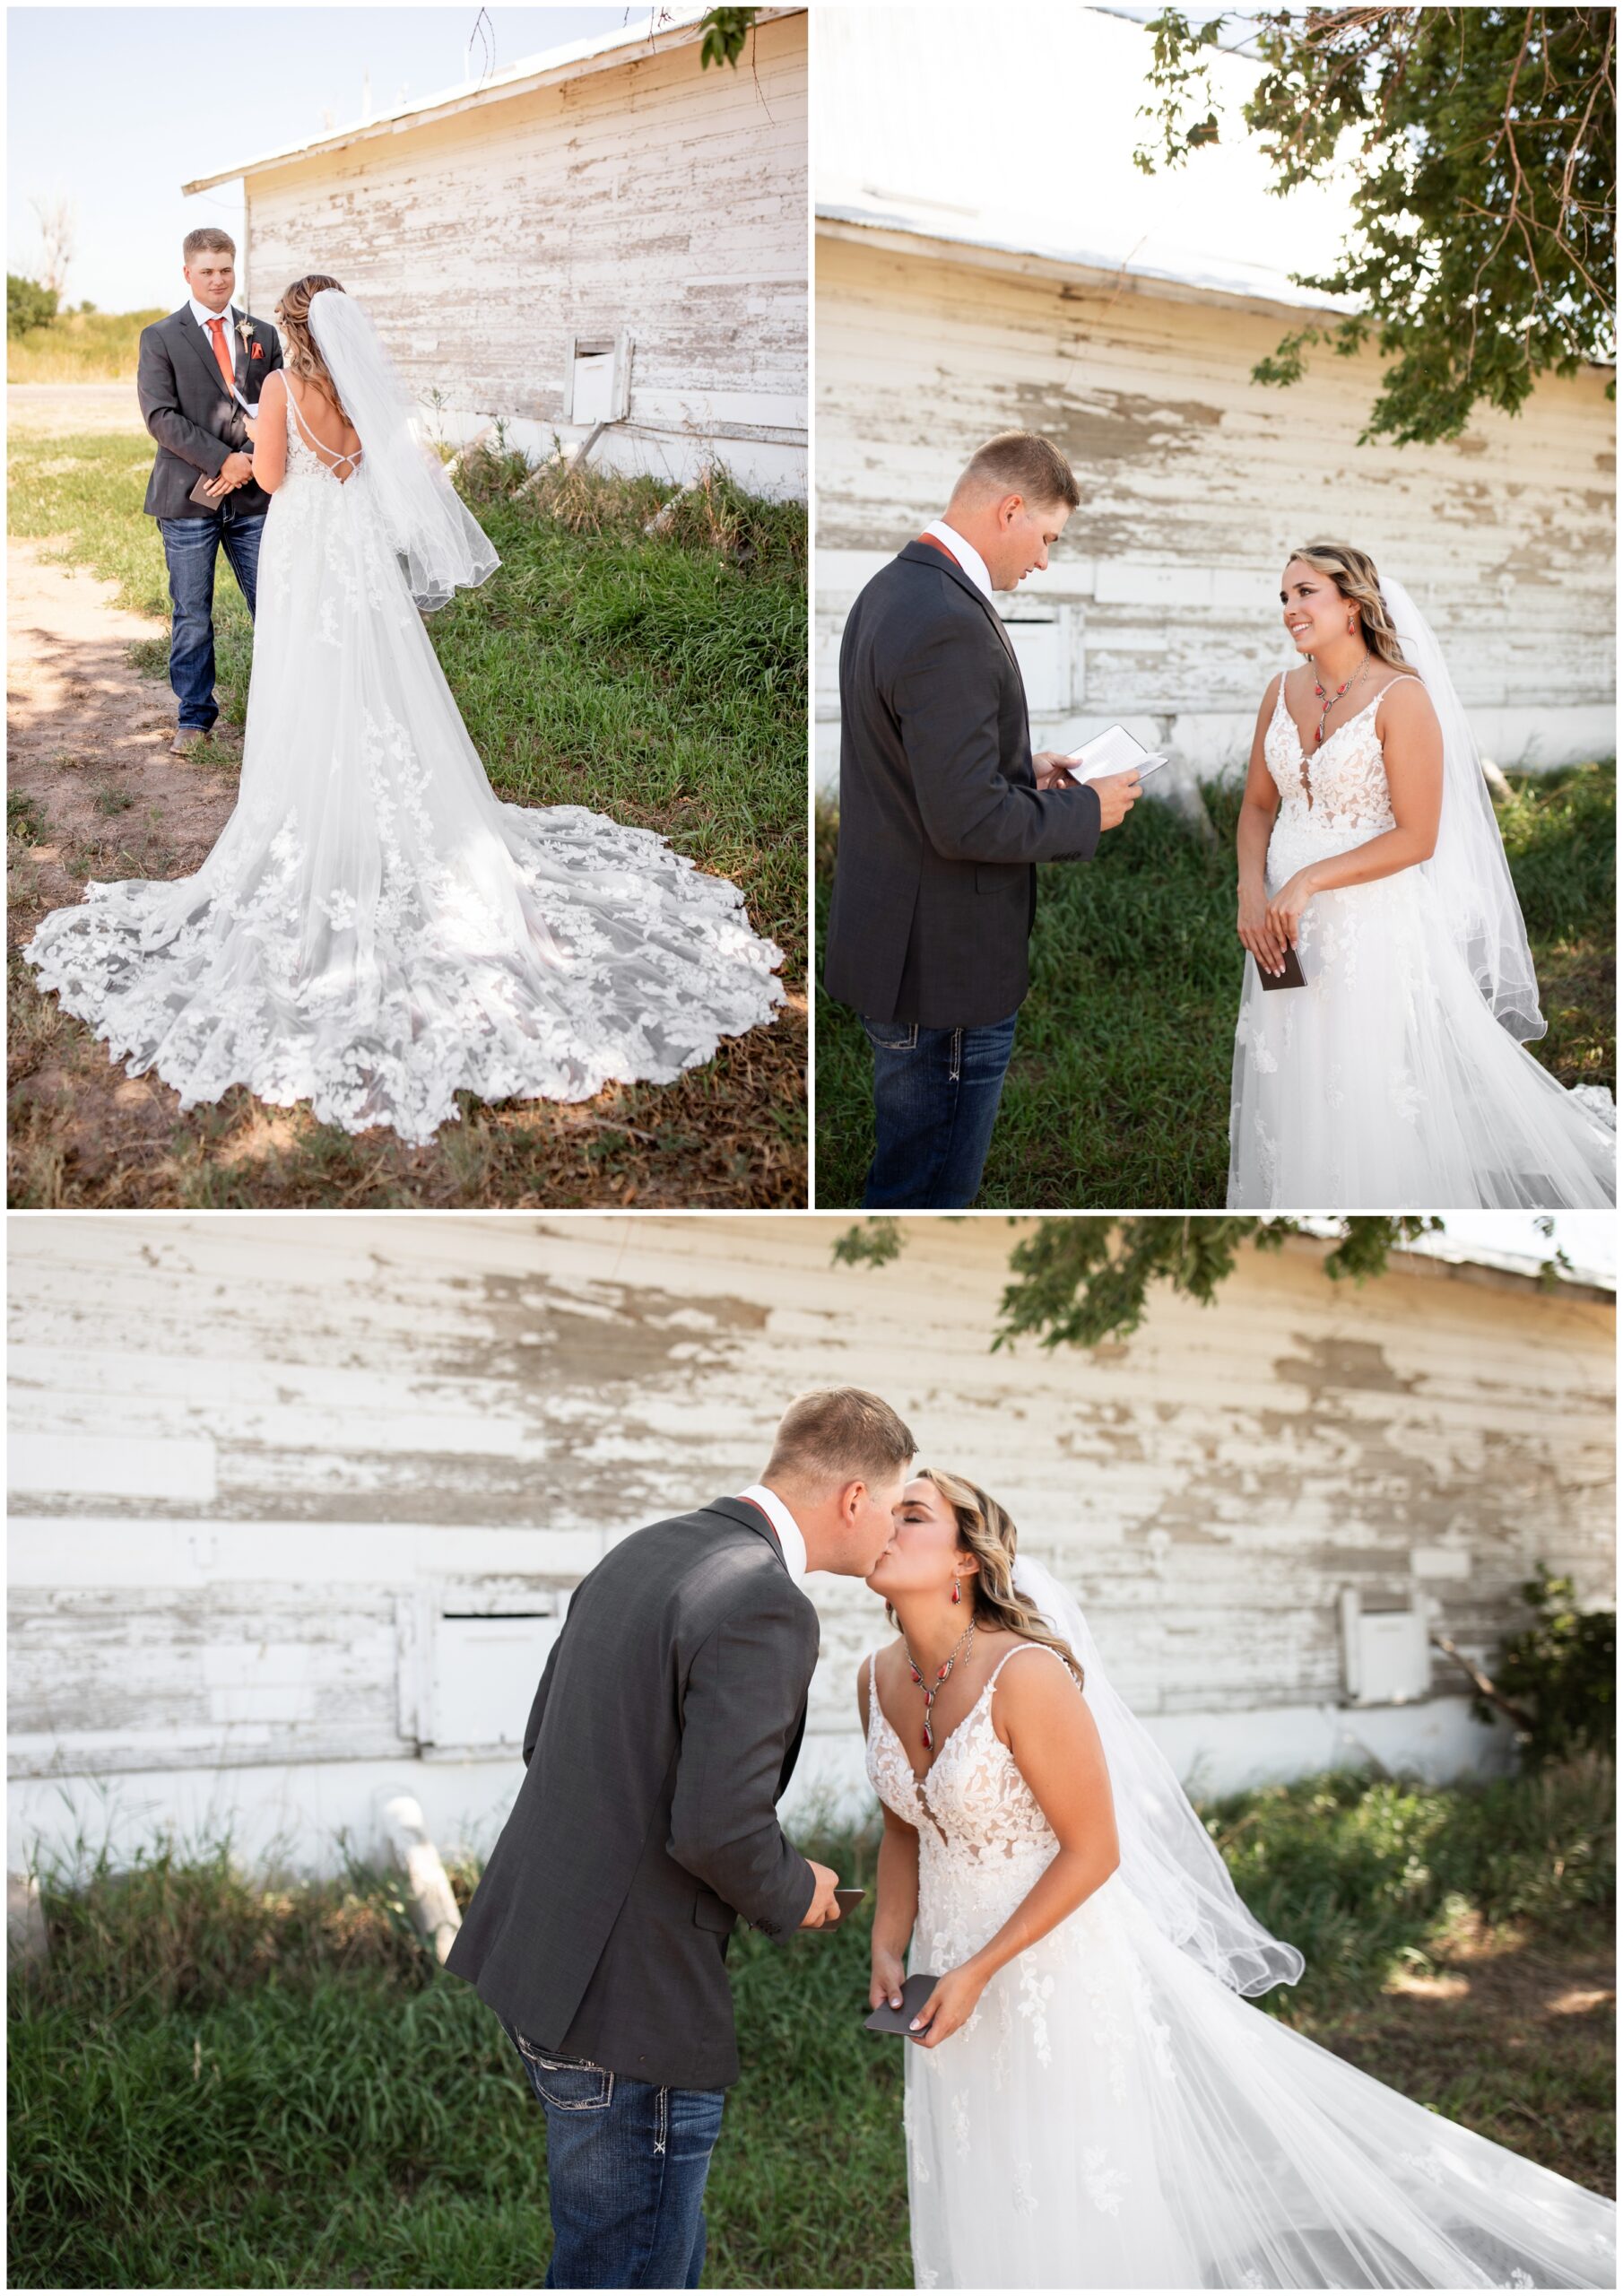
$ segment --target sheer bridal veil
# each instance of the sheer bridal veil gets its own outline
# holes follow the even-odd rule
[[[1017,1554],[1013,1573],[1015,1588],[1037,1607],[1052,1631],[1068,1643],[1083,1669],[1085,1694],[1102,1742],[1111,1781],[1124,1879],[1159,1930],[1239,1994],[1254,1995],[1300,1978],[1305,1963],[1298,1950],[1273,1937],[1252,1915],[1239,1897],[1219,1852],[1188,1801],[1167,1757],[1109,1681],[1081,1606],[1042,1564]]]
[[[1477,747],[1435,635],[1409,593],[1397,579],[1382,576],[1379,587],[1404,657],[1422,679],[1441,726],[1444,746],[1443,805],[1436,848],[1423,868],[1436,887],[1448,920],[1480,993],[1510,1034],[1523,1041],[1546,1032],[1526,932]]]
[[[322,289],[310,299],[309,328],[361,445],[370,493],[419,609],[432,613],[448,603],[456,589],[478,587],[499,566],[499,555],[456,494],[443,467],[421,435],[415,410],[364,306],[342,290]]]

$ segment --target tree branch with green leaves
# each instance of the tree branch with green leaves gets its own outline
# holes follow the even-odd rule
[[[1445,1228],[1442,1215],[1348,1215],[1331,1222],[1276,1216],[1155,1213],[1133,1216],[1077,1214],[1036,1219],[1012,1248],[1008,1261],[1012,1280],[1002,1294],[993,1350],[1035,1335],[1044,1347],[1093,1346],[1137,1331],[1158,1286],[1211,1306],[1245,1248],[1277,1252],[1290,1235],[1310,1235],[1331,1241],[1322,1266],[1329,1280],[1363,1282],[1385,1273],[1391,1253]],[[903,1250],[909,1224],[882,1215],[855,1224],[835,1240],[836,1263],[882,1267]],[[1541,1279],[1552,1284],[1572,1263],[1558,1249],[1541,1265]],[[1548,1243],[1554,1231],[1548,1218],[1538,1222]]]
[[[1219,53],[1249,53],[1265,67],[1242,114],[1271,167],[1277,195],[1331,177],[1355,145],[1348,239],[1329,272],[1293,275],[1298,286],[1356,304],[1342,316],[1306,320],[1252,370],[1255,381],[1285,387],[1300,379],[1315,344],[1350,357],[1373,340],[1388,363],[1362,437],[1410,444],[1459,437],[1479,404],[1515,415],[1543,373],[1571,377],[1585,363],[1615,364],[1615,8],[1354,6],[1218,14],[1197,25],[1174,6],[1150,22],[1152,101],[1140,109],[1152,133],[1133,157],[1144,172],[1181,165],[1221,135],[1211,68]]]

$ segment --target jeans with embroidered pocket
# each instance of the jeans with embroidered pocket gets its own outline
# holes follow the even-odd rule
[[[875,1148],[862,1201],[864,1209],[962,1209],[972,1205],[980,1184],[1015,1035],[1017,1013],[998,1023],[975,1028],[927,1028],[913,1022],[863,1021],[872,1050]]]
[[[554,2243],[545,2286],[603,2289],[699,2287],[707,2232],[702,2205],[712,2151],[720,2130],[725,2092],[683,2090],[645,2083],[542,2047],[508,2028],[530,2085],[546,2115],[550,2202]]]

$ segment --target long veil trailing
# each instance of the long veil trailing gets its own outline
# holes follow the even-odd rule
[[[1067,1916],[995,1972],[968,2023],[934,2049],[907,2052],[905,2121],[916,2284],[922,2288],[1272,2289],[1604,2288],[1616,2285],[1614,2204],[1393,2088],[1246,1996],[1302,1975],[1302,1958],[1249,1914],[1164,1756],[1111,1683],[1080,1605],[1041,1564],[1017,1553],[1013,1583],[1078,1657],[1109,1771],[1120,1865]],[[1056,1848],[984,1698],[942,1748],[924,1782],[871,1699],[869,1772],[881,1797],[918,1835],[918,1891],[910,1959],[914,1970],[960,1969],[1015,1918]]]
[[[499,555],[463,503],[421,432],[417,413],[363,304],[344,291],[324,288],[309,303],[309,328],[361,444],[369,484],[387,537],[400,560],[414,600],[422,612],[437,611],[460,589],[480,585],[500,565]]]
[[[1423,682],[1442,728],[1445,763],[1443,804],[1436,848],[1422,867],[1439,894],[1448,922],[1480,992],[1507,1031],[1521,1040],[1534,1039],[1546,1032],[1525,927],[1476,744],[1434,632],[1402,584],[1392,577],[1382,577],[1382,595],[1405,657]]]
[[[1305,1965],[1300,1952],[1269,1934],[1241,1900],[1219,1852],[1188,1800],[1166,1755],[1111,1683],[1081,1605],[1042,1564],[1023,1554],[1017,1557],[1013,1583],[1072,1650],[1083,1668],[1085,1693],[1104,1748],[1110,1776],[1124,1879],[1162,1933],[1238,1993],[1253,1996],[1300,1978]]]

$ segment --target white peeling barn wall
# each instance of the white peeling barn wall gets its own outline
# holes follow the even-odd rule
[[[539,58],[493,85],[365,125],[246,169],[245,296],[265,315],[292,277],[324,269],[368,301],[412,388],[449,440],[461,443],[496,416],[533,458],[587,439],[612,391],[615,337],[629,337],[626,420],[597,441],[594,465],[683,479],[714,454],[751,489],[785,497],[806,493],[807,350],[806,170],[807,33],[804,10],[764,9],[736,68],[700,68],[697,10],[678,11],[671,28],[560,64]],[[570,389],[571,342],[591,361]]]
[[[1459,441],[1433,446],[1357,443],[1378,388],[1379,360],[1311,352],[1306,379],[1284,390],[1253,383],[1250,370],[1304,314],[1300,307],[962,246],[873,225],[820,218],[816,255],[817,468],[816,584],[818,777],[829,787],[838,776],[838,640],[849,604],[872,573],[942,510],[956,474],[986,436],[1016,426],[1048,435],[1071,458],[1082,493],[1047,570],[1000,600],[1025,672],[1036,744],[1068,749],[1119,718],[1204,776],[1243,771],[1263,688],[1285,658],[1277,591],[1289,551],[1327,532],[1356,542],[1409,587],[1434,626],[1483,753],[1505,767],[1558,765],[1615,753],[1615,413],[1601,370],[1543,379],[1515,419],[1480,410]]]
[[[568,1590],[621,1535],[754,1478],[783,1402],[810,1384],[873,1386],[905,1412],[928,1458],[967,1469],[1010,1504],[1027,1543],[1080,1590],[1115,1675],[1192,1779],[1211,1789],[1375,1755],[1441,1777],[1504,1760],[1503,1738],[1471,1722],[1445,1660],[1424,1658],[1414,1704],[1349,1703],[1341,1605],[1350,1589],[1385,1631],[1426,1596],[1443,1629],[1479,1653],[1521,1617],[1515,1589],[1542,1556],[1593,1602],[1610,1596],[1613,1518],[1612,1302],[1606,1292],[1410,1257],[1364,1289],[1327,1282],[1315,1242],[1245,1257],[1211,1310],[1160,1297],[1137,1335],[1089,1352],[987,1352],[1014,1231],[1000,1222],[917,1222],[902,1258],[880,1271],[831,1265],[837,1219],[58,1216],[11,1222],[10,1866],[84,1832],[127,1849],[168,1824],[195,1835],[230,1821],[242,1848],[332,1866],[339,1831],[370,1845],[379,1792],[412,1791],[442,1842],[486,1845],[512,1798],[522,1723]],[[854,1674],[883,1621],[862,1586],[815,1578],[824,1648],[796,1797],[861,1795]]]

